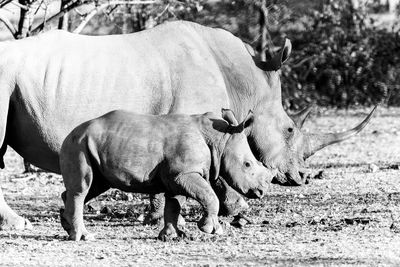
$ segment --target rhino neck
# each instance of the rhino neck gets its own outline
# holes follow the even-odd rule
[[[213,156],[216,156],[220,160],[230,135],[228,132],[228,124],[223,120],[217,117],[211,116],[206,116],[202,115],[197,121],[198,122],[200,131],[206,143],[212,151],[212,153],[217,153]]]
[[[281,88],[279,75],[279,71],[264,72],[256,66],[252,57],[241,40],[233,35],[226,31],[206,28],[208,29],[201,31],[201,35],[208,44],[211,52],[219,68],[220,73],[224,81],[226,90],[229,100],[229,108],[233,110],[239,122],[244,118],[250,109],[254,110],[261,100],[267,98],[271,101],[275,101],[281,104]]]

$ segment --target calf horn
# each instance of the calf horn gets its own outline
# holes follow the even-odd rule
[[[356,134],[362,130],[369,122],[377,107],[376,105],[368,116],[358,125],[352,129],[340,133],[320,134],[308,134],[306,137],[306,143],[308,140],[308,150],[306,149],[304,157],[307,158],[309,157],[319,150],[329,145],[340,142]]]

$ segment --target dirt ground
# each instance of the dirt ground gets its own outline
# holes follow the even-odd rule
[[[95,241],[70,242],[66,240],[66,234],[60,226],[58,213],[62,203],[59,196],[63,189],[61,176],[48,173],[21,174],[23,167],[21,158],[10,149],[6,156],[6,169],[0,172],[0,181],[8,203],[21,215],[29,219],[34,226],[34,230],[0,232],[0,266],[71,266],[177,266],[181,265],[190,266],[261,266],[322,265],[326,266],[349,265],[400,265],[400,109],[380,108],[370,124],[361,134],[340,144],[331,146],[313,156],[308,162],[313,177],[323,169],[322,175],[316,175],[307,185],[300,187],[283,187],[272,184],[266,197],[259,201],[249,201],[252,210],[247,213],[251,223],[241,228],[231,226],[232,217],[221,218],[226,233],[220,237],[201,233],[195,225],[200,215],[200,208],[193,200],[184,209],[184,216],[187,222],[184,230],[191,235],[189,239],[165,242],[155,240],[162,226],[142,226],[140,216],[145,210],[148,203],[148,196],[125,194],[113,189],[101,196],[86,208],[85,219],[88,230],[97,233]],[[323,110],[305,125],[308,130],[339,131],[356,124],[367,113],[367,109],[346,111]]]

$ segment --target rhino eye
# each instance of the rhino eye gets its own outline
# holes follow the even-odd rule
[[[244,163],[244,165],[247,169],[248,168],[251,166],[251,163],[247,161]]]
[[[287,129],[289,133],[292,133],[293,132],[293,128],[291,127],[290,127]]]

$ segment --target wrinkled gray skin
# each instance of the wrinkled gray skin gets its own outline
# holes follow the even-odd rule
[[[182,195],[196,199],[204,207],[204,214],[198,224],[199,229],[207,233],[222,234],[223,230],[218,220],[219,201],[210,184],[220,176],[233,188],[249,198],[261,198],[272,178],[272,174],[255,159],[248,144],[244,129],[251,126],[254,117],[251,112],[239,126],[231,110],[223,110],[223,120],[211,113],[200,115],[140,115],[125,111],[118,110],[82,124],[73,130],[64,141],[60,154],[60,165],[66,191],[63,196],[65,203],[65,210],[62,214],[62,224],[72,240],[89,239],[91,236],[86,229],[83,222],[83,204],[111,187],[131,192],[144,193],[155,193],[166,192],[164,227],[158,237],[163,240],[176,235],[184,235],[177,227],[180,205],[175,196]]]
[[[63,140],[72,129],[81,123],[116,109],[126,109],[141,114],[163,114],[172,113],[197,114],[209,111],[219,113],[222,106],[233,110],[239,120],[243,120],[249,109],[254,110],[254,124],[245,131],[254,154],[265,166],[278,169],[280,179],[300,183],[299,170],[304,158],[316,150],[309,145],[319,138],[310,139],[285,112],[281,103],[281,91],[279,71],[271,70],[286,60],[291,52],[287,43],[271,62],[256,62],[243,42],[225,30],[204,27],[194,23],[178,21],[164,24],[149,30],[133,34],[94,37],[73,34],[61,31],[53,31],[25,39],[0,43],[0,141],[3,145],[0,154],[1,159],[8,144],[23,157],[40,168],[59,173],[59,152]],[[6,203],[0,189],[0,229],[23,229],[29,226],[29,222],[16,214]]]

